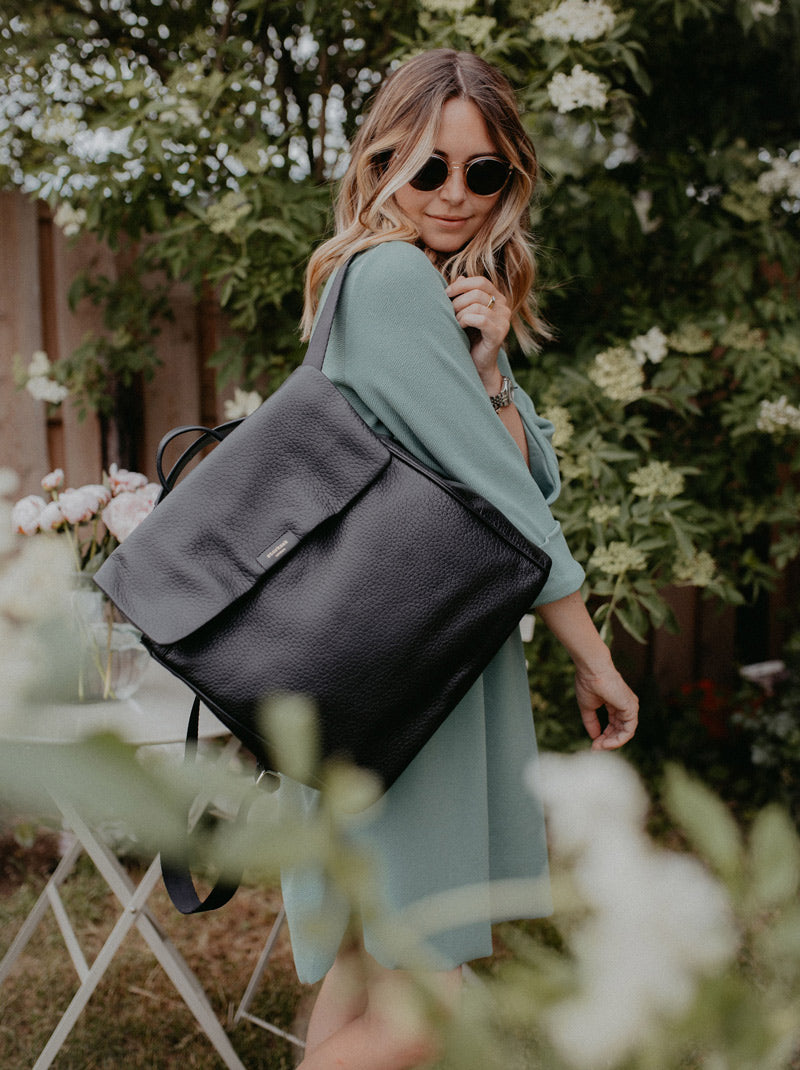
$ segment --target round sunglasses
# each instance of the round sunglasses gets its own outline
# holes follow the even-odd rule
[[[434,153],[409,181],[412,188],[424,192],[432,192],[442,187],[452,171],[461,169],[464,173],[464,178],[467,188],[476,196],[488,197],[499,193],[505,185],[513,169],[508,162],[492,157],[480,157],[472,160],[465,165],[451,165],[441,156]]]

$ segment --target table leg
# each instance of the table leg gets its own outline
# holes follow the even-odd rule
[[[112,851],[101,841],[66,800],[59,799],[58,804],[68,825],[75,834],[76,840],[62,860],[11,946],[0,964],[0,982],[4,980],[52,901],[50,895],[68,876],[81,852],[85,850],[122,906],[123,911],[88,971],[80,968],[73,955],[81,984],[34,1065],[33,1070],[45,1070],[50,1066],[109,966],[128,932],[134,924],[229,1070],[245,1070],[195,974],[145,905],[160,878],[160,858],[154,859],[139,884],[135,885]],[[77,945],[77,939],[67,919],[67,926]]]
[[[72,871],[77,860],[83,849],[79,842],[75,841],[64,855],[50,878],[36,903],[0,963],[0,985],[4,982],[9,975],[15,962],[31,938],[51,903],[51,893],[63,883]]]

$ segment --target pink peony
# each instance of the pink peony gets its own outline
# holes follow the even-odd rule
[[[92,520],[110,500],[111,496],[109,489],[101,485],[93,485],[89,484],[76,489],[69,489],[60,494],[58,500],[64,518],[71,524],[78,524]]]
[[[52,531],[64,524],[65,520],[58,501],[54,500],[46,504],[39,517],[38,522],[38,530],[43,531]]]
[[[14,504],[11,516],[13,528],[15,532],[28,535],[34,534],[39,530],[38,525],[40,516],[47,503],[40,495],[29,495]]]
[[[147,488],[142,488],[139,492],[120,491],[103,510],[102,515],[103,522],[114,537],[121,543],[131,533],[152,510],[154,504],[150,495],[141,492]]]
[[[41,485],[44,490],[50,492],[60,490],[64,484],[64,470],[57,468],[42,479]]]
[[[145,487],[147,484],[147,477],[140,473],[118,468],[117,464],[110,464],[109,473],[109,481],[112,493],[115,496],[124,492],[133,492]]]

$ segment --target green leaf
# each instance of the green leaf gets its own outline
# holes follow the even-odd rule
[[[686,833],[690,841],[702,858],[726,880],[733,880],[741,873],[744,860],[744,847],[738,825],[727,808],[711,790],[675,765],[668,765],[665,778],[665,803],[670,814]]]
[[[792,821],[788,814],[778,806],[770,806],[761,811],[754,822],[749,841],[749,856],[753,893],[757,901],[764,906],[772,907],[795,900],[800,884],[800,841]]]

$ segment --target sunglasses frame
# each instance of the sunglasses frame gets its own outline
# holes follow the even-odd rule
[[[516,170],[511,164],[499,157],[491,155],[480,156],[469,161],[464,165],[452,165],[442,156],[437,153],[432,153],[423,165],[409,181],[409,185],[418,192],[434,192],[440,189],[445,185],[453,171],[460,170],[464,171],[464,179],[466,187],[473,196],[484,197],[492,197],[500,193],[506,186],[512,173]],[[506,177],[500,187],[494,192],[484,194],[474,191],[469,183],[469,171],[472,165],[488,161],[506,165],[507,169]],[[433,160],[438,160],[446,167],[447,172],[441,183],[430,188],[419,188],[414,183],[415,179],[429,164]]]

